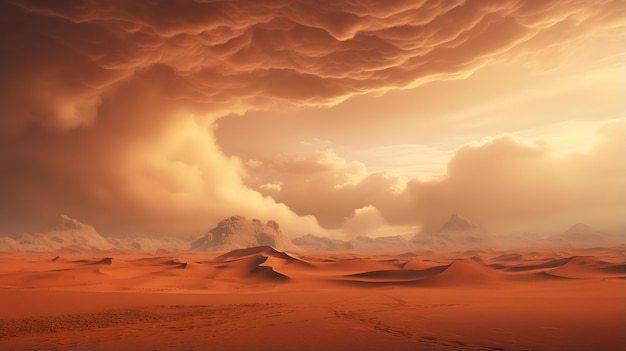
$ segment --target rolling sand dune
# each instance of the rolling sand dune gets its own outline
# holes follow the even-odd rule
[[[219,256],[214,259],[217,261],[221,261],[223,262],[231,260],[237,260],[243,258],[252,256],[277,257],[288,260],[295,259],[284,252],[279,251],[270,246],[260,246],[258,247],[254,247],[243,249],[239,249],[231,251],[225,254]]]
[[[569,258],[555,259],[551,259],[545,262],[537,264],[532,264],[528,265],[523,263],[512,266],[498,266],[503,268],[507,271],[512,272],[519,272],[537,270],[541,270],[558,267],[568,263],[571,259],[571,257]]]
[[[456,286],[473,284],[471,285],[480,285],[495,282],[501,279],[499,273],[482,263],[469,259],[460,259],[453,262],[443,269],[440,273],[427,277],[420,283],[438,286]]]
[[[522,259],[523,257],[522,255],[518,254],[503,254],[491,259],[494,261],[501,262],[518,261]]]
[[[427,269],[432,267],[432,265],[430,265],[421,260],[417,259],[411,259],[402,266],[402,269],[413,270],[420,270]]]
[[[549,274],[562,277],[573,278],[600,279],[607,278],[616,278],[626,276],[626,265],[610,263],[593,256],[581,256],[571,258],[568,262],[563,265],[545,272]]]
[[[442,272],[448,268],[445,266],[439,266],[437,267],[433,267],[421,270],[395,270],[373,271],[364,273],[352,274],[348,276],[355,281],[369,281],[381,283],[390,282],[392,283],[397,282],[413,282],[434,276]]]
[[[410,253],[398,254],[362,253],[302,254],[280,251],[267,245],[222,253],[161,251],[156,255],[131,251],[32,253],[25,252],[0,255],[0,350],[248,350],[387,350],[622,350],[626,345],[622,328],[626,319],[626,255],[623,248],[505,251],[476,251],[441,253]]]
[[[437,266],[418,270],[412,269],[394,270],[374,271],[363,273],[349,275],[348,280],[352,281],[371,282],[375,282],[379,284],[388,283],[395,284],[399,282],[410,283],[433,286],[462,286],[470,284],[475,285],[483,285],[490,282],[495,282],[501,279],[500,274],[491,268],[481,263],[468,259],[459,259],[447,265]]]
[[[395,269],[400,269],[392,265],[364,258],[349,258],[347,259],[338,259],[328,262],[317,264],[316,267],[332,275],[342,275],[362,273],[371,271]]]

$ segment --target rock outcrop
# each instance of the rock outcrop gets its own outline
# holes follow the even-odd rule
[[[297,250],[298,248],[280,231],[279,224],[271,219],[265,224],[256,219],[248,220],[244,217],[240,216],[232,216],[218,223],[216,227],[212,229],[199,239],[191,243],[191,250],[196,251],[228,251],[259,246],[270,246],[280,250]]]

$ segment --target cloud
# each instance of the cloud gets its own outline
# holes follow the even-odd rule
[[[281,191],[270,195],[293,209],[297,214],[315,216],[322,224],[332,228],[341,228],[353,232],[368,226],[375,229],[382,223],[399,226],[421,226],[424,233],[432,233],[439,229],[453,213],[460,214],[496,232],[500,230],[534,230],[548,232],[561,229],[575,222],[599,223],[611,230],[624,229],[621,214],[626,208],[624,204],[626,189],[622,181],[626,175],[626,168],[622,162],[616,162],[625,145],[620,133],[626,132],[626,123],[619,121],[607,125],[599,131],[596,143],[588,153],[573,153],[563,156],[555,154],[546,142],[528,140],[510,135],[491,137],[460,147],[448,163],[447,174],[440,179],[429,180],[411,179],[405,185],[400,178],[381,173],[361,175],[358,181],[345,185],[339,175],[346,175],[346,162],[334,154],[332,163],[319,164],[323,158],[309,157],[307,170],[318,169],[298,176],[291,172],[281,172],[292,164],[301,164],[303,160],[285,160],[279,164],[274,163],[257,165],[255,176],[282,183]]]
[[[431,182],[410,181],[404,193],[409,197],[409,206],[416,208],[415,217],[428,229],[434,230],[450,213],[457,212],[483,223],[489,223],[495,227],[508,225],[508,229],[521,225],[533,229],[547,228],[555,229],[579,221],[600,222],[614,230],[623,226],[619,213],[624,210],[623,197],[626,193],[626,188],[620,180],[626,175],[626,168],[617,161],[623,142],[614,135],[601,132],[599,143],[586,154],[579,153],[561,157],[557,156],[541,141],[529,142],[509,136],[497,137],[477,145],[468,145],[459,149],[448,165],[447,177],[441,181]],[[624,131],[624,121],[605,127],[614,130]]]
[[[236,105],[235,110],[264,106],[279,101],[307,104],[333,103],[354,94],[412,86],[434,79],[466,76],[489,61],[544,51],[545,47],[566,46],[599,31],[605,31],[623,26],[623,8],[620,1],[606,1],[602,3],[546,1],[534,2],[503,1],[496,4],[484,1],[394,1],[382,6],[373,0],[347,3],[278,1],[263,2],[245,1],[231,3],[183,1],[165,5],[155,2],[104,4],[100,2],[86,0],[73,2],[8,1],[3,6],[3,47],[11,47],[3,56],[2,72],[7,82],[3,91],[3,104],[12,117],[6,127],[19,128],[32,123],[66,129],[94,124],[104,95],[118,83],[142,75],[166,75],[168,98],[202,105],[202,109],[215,112],[216,106]]]
[[[374,238],[403,236],[407,239],[413,237],[416,233],[420,231],[420,226],[415,224],[403,225],[390,225],[377,208],[371,205],[368,205],[361,208],[355,209],[353,214],[344,221],[341,230],[347,238],[366,237]],[[406,245],[405,249],[409,248]]]
[[[308,204],[294,200],[296,183],[267,181],[248,188],[241,161],[224,155],[214,139],[212,124],[217,118],[254,109],[269,109],[278,104],[303,105],[330,105],[357,94],[412,87],[433,80],[465,77],[492,60],[505,60],[529,53],[540,53],[548,44],[563,47],[596,33],[622,27],[623,9],[619,0],[600,3],[548,1],[539,2],[423,1],[296,2],[287,0],[222,2],[208,1],[142,2],[50,1],[5,1],[0,4],[0,42],[3,52],[0,59],[0,104],[3,108],[0,129],[0,191],[3,195],[0,218],[5,234],[21,230],[36,231],[61,213],[71,213],[95,225],[104,233],[152,232],[175,233],[201,230],[233,212],[252,217],[270,217],[295,228],[319,229],[313,217],[301,217],[313,212],[323,225],[337,226],[356,209],[376,203],[383,216],[392,217],[384,208],[393,208],[388,189],[396,186],[394,178],[383,174],[367,175],[359,163],[343,163],[330,155],[288,163],[294,179],[303,179],[305,171],[315,175],[302,193],[322,188],[331,201]],[[255,190],[262,184],[282,184],[274,199]],[[407,197],[424,187],[412,182]]]
[[[354,213],[351,217],[347,218],[344,227],[350,236],[360,236],[358,235],[366,236],[377,229],[387,224],[386,222],[378,210],[373,206],[370,205],[354,210]]]
[[[266,160],[259,160],[256,164],[248,173],[244,180],[249,187],[256,188],[264,184],[280,184],[280,192],[263,186],[258,190],[263,194],[272,197],[277,201],[285,204],[296,213],[300,215],[314,215],[321,224],[329,228],[341,228],[346,218],[353,216],[356,209],[365,208],[375,202],[385,202],[387,197],[400,182],[400,178],[383,173],[367,174],[364,165],[358,162],[348,162],[331,151],[323,151],[305,155],[276,157]]]

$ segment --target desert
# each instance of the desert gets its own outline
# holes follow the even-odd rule
[[[51,253],[17,252],[0,254],[0,349],[9,350],[311,350],[621,350],[626,342],[623,331],[626,311],[623,301],[626,291],[626,248],[622,246],[602,249],[546,249],[505,251],[369,253],[342,252],[312,253],[282,252],[267,245],[222,253],[206,252],[161,253],[112,251]]]
[[[300,350],[597,351],[626,351],[626,49],[626,0],[116,0],[0,0],[0,351],[106,351]]]

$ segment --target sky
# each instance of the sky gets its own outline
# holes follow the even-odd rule
[[[479,0],[227,1],[197,0],[163,1],[60,1],[8,0],[0,2],[0,236],[47,230],[62,213],[94,226],[102,234],[113,236],[141,235],[188,236],[204,233],[222,219],[234,215],[277,221],[285,234],[295,237],[309,233],[340,238],[435,232],[454,212],[491,232],[559,232],[578,222],[622,236],[626,230],[626,163],[623,158],[626,140],[626,6],[622,0]]]

